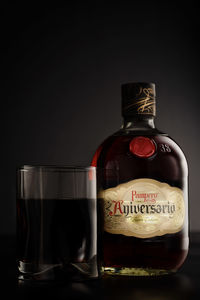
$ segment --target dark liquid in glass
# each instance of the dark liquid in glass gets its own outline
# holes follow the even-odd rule
[[[19,270],[23,273],[40,273],[44,269],[52,266],[62,268],[64,268],[70,264],[74,264],[85,263],[95,258],[96,252],[96,242],[97,238],[96,229],[97,228],[96,203],[96,199],[17,199],[17,231],[18,239],[17,258],[19,262]]]

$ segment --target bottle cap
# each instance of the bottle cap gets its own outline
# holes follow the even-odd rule
[[[155,84],[153,83],[138,82],[136,83],[132,83],[122,84],[121,88],[122,96],[122,115],[126,118],[131,117],[134,115],[138,115],[155,116],[156,114],[156,105],[155,98],[156,94],[155,89]]]

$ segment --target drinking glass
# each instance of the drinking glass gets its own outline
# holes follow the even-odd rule
[[[17,170],[17,260],[19,275],[19,279],[50,280],[64,280],[66,279],[81,280],[99,277],[97,249],[97,209],[96,186],[96,171],[95,167],[42,166],[31,166],[25,165]]]

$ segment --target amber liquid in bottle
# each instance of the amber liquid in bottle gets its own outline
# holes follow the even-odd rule
[[[188,237],[188,214],[187,191],[187,176],[188,174],[187,163],[183,153],[179,146],[167,135],[157,130],[154,124],[154,117],[153,113],[147,114],[138,114],[134,110],[127,116],[124,112],[124,122],[122,128],[103,142],[96,152],[94,156],[92,164],[98,167],[100,171],[99,184],[99,189],[105,191],[117,191],[116,188],[130,182],[136,182],[133,180],[141,180],[141,187],[145,191],[140,194],[136,189],[130,190],[133,194],[140,196],[139,202],[135,203],[135,198],[132,196],[131,202],[125,202],[122,195],[120,199],[120,205],[114,196],[109,196],[110,206],[106,205],[105,199],[101,199],[102,211],[103,244],[102,248],[103,258],[103,269],[105,273],[115,275],[160,275],[175,272],[180,268],[187,256],[189,240]],[[159,196],[160,201],[158,206],[156,206],[156,199],[144,198],[153,196],[152,191],[145,190],[142,185],[144,180],[155,182],[168,188],[167,196],[168,202],[163,202],[165,194]],[[129,231],[125,231],[123,223],[119,223],[121,216],[124,216],[123,222],[131,222],[137,228],[135,221],[139,217],[139,223],[141,231],[135,232],[129,225]],[[177,229],[177,221],[173,214],[168,211],[170,205],[174,208],[175,212],[180,211],[179,215],[183,217],[183,221],[181,227]],[[171,194],[176,201],[177,196],[172,195],[177,191],[183,194],[181,202],[171,202]],[[158,229],[163,225],[159,223],[161,213],[163,219],[166,223],[171,225],[163,231]],[[129,210],[130,206],[126,209],[126,204],[135,205],[135,210],[140,206],[140,211]],[[149,222],[152,217],[153,223],[148,227],[145,222]],[[110,209],[107,220],[105,216],[106,209]],[[151,227],[154,228],[154,232],[147,234]],[[158,218],[158,226],[154,221]],[[161,206],[165,211],[160,212]],[[109,214],[113,217],[109,220]],[[159,211],[155,210],[159,206]],[[144,83],[140,84],[143,88]],[[115,227],[119,229],[115,231]],[[163,203],[167,205],[160,205]]]

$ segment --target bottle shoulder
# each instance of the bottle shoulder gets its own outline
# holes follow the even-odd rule
[[[136,136],[140,135],[142,136],[159,135],[168,136],[168,134],[161,131],[156,128],[145,128],[141,129],[137,128],[127,129],[121,128],[121,129],[114,133],[112,136]]]
[[[111,144],[119,140],[119,141],[123,142],[127,142],[136,137],[142,136],[143,137],[147,137],[153,139],[156,143],[161,144],[159,143],[164,143],[168,144],[177,152],[181,154],[185,157],[185,156],[181,147],[173,138],[166,133],[155,128],[154,128],[150,130],[136,130],[132,131],[120,130],[116,132],[111,135],[106,139],[103,141],[102,146],[107,144]]]
[[[120,130],[116,132],[110,136],[101,144],[99,154],[99,166],[104,167],[108,164],[112,163],[116,163],[121,165],[121,162],[130,166],[140,166],[144,165],[148,169],[150,166],[157,165],[157,168],[162,168],[162,165],[165,169],[172,168],[177,170],[180,169],[184,170],[184,174],[188,174],[188,168],[186,159],[184,154],[180,146],[167,134],[155,129],[156,130],[140,131],[134,131],[124,132],[124,130]],[[152,157],[146,158],[141,158],[134,155],[130,150],[130,144],[133,139],[140,136],[150,138],[155,143],[156,149],[155,153]]]

